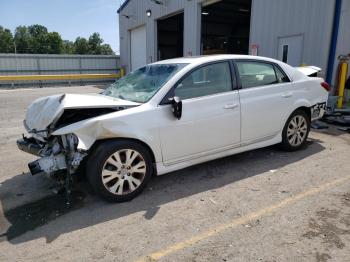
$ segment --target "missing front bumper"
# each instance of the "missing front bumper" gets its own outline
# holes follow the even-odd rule
[[[21,139],[17,140],[17,147],[21,150],[27,153],[38,156],[41,156],[40,153],[42,149],[42,148],[38,143],[37,144],[33,138],[28,138],[24,137]]]
[[[23,137],[22,139],[17,140],[17,145],[19,149],[25,152],[33,155],[40,156],[41,158],[28,164],[29,169],[31,174],[34,175],[41,173],[44,173],[50,175],[58,171],[67,169],[66,158],[64,154],[45,156],[43,153],[43,145],[38,144],[35,139]]]
[[[28,164],[29,169],[32,175],[35,175],[40,173],[44,173],[49,175],[61,170],[66,170],[67,168],[65,156],[63,154],[59,154],[61,155],[44,157],[37,160]]]

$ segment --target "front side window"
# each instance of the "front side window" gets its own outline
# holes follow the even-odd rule
[[[148,65],[132,72],[117,81],[106,89],[102,94],[104,95],[140,103],[145,103],[151,99],[171,77],[174,75],[188,64],[182,63],[180,64],[160,64]]]
[[[242,61],[238,61],[237,64],[239,74],[242,86],[242,88],[248,88],[268,85],[280,83],[289,81],[287,77],[281,72],[279,68],[276,67],[272,64],[262,62],[246,61],[248,62]]]
[[[228,62],[219,62],[221,63],[212,64],[204,66],[196,70],[191,73],[183,80],[177,85],[175,91],[175,95],[183,99],[187,99],[205,96],[226,92],[232,91],[232,85],[230,67]]]

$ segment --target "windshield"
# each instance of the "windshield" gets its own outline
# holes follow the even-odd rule
[[[102,94],[113,97],[140,103],[144,103],[151,99],[166,82],[176,73],[188,64],[180,63],[182,64],[160,64],[148,65],[132,72],[117,81],[106,89]]]

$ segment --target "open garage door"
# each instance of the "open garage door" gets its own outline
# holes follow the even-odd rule
[[[164,19],[160,19],[157,21],[158,41],[158,60],[170,59],[183,56],[183,50],[184,18],[184,13],[180,13],[175,15],[168,17]]]
[[[131,71],[132,71],[146,64],[146,26],[142,26],[137,28],[130,31],[131,50]]]
[[[216,54],[249,54],[249,48],[250,25],[251,11],[251,4],[252,0],[224,0],[220,1],[208,1],[215,3],[208,5],[202,5],[202,20],[201,43],[201,53],[205,55]]]

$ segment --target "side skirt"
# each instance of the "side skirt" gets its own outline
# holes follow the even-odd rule
[[[277,135],[270,139],[252,144],[246,145],[217,153],[208,155],[193,159],[187,160],[170,165],[164,165],[164,163],[156,163],[157,175],[161,175],[178,170],[191,166],[205,162],[232,155],[252,150],[266,147],[280,143],[282,140],[282,134],[278,133]]]

